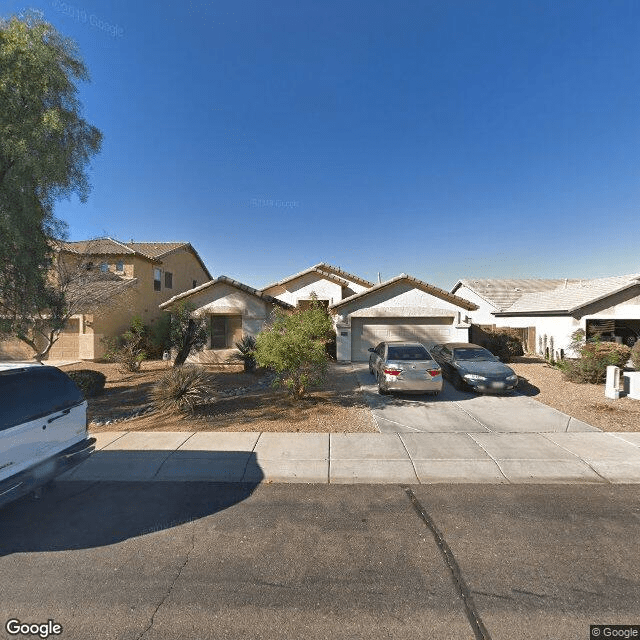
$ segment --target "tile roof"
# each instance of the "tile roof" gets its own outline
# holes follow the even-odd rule
[[[70,242],[60,241],[56,244],[63,250],[73,253],[92,255],[118,255],[135,254],[136,252],[125,244],[108,237],[89,240]]]
[[[625,275],[571,282],[549,291],[534,292],[523,295],[509,307],[495,314],[502,315],[537,313],[570,313],[576,310],[634,286],[640,285],[640,274]]]
[[[251,294],[266,301],[277,305],[287,309],[293,309],[292,305],[273,297],[243,283],[223,275],[222,275],[210,281],[192,289],[179,294],[160,304],[160,308],[166,308],[178,301],[195,295],[219,283],[225,283]]]
[[[353,295],[329,306],[330,309],[336,309],[357,299],[365,297],[375,292],[401,281],[405,281],[414,285],[418,288],[426,292],[449,302],[470,311],[478,309],[477,305],[465,299],[448,292],[433,285],[427,283],[412,276],[403,273],[382,283],[375,285],[364,291]]]
[[[190,244],[186,242],[126,242],[125,245],[131,249],[148,257],[153,258],[160,258],[169,253],[179,248],[190,246]]]
[[[506,309],[512,305],[525,294],[552,290],[564,285],[565,279],[471,279],[460,279],[453,288],[452,293],[456,292],[461,286],[467,287],[498,310]],[[566,279],[568,283],[580,282],[575,279]]]
[[[155,262],[160,262],[163,257],[181,248],[191,251],[198,262],[210,279],[211,275],[197,252],[189,242],[132,242],[124,243],[109,237],[88,240],[71,242],[60,241],[56,243],[61,249],[72,253],[88,255],[138,255]]]
[[[349,273],[341,269],[325,263],[319,263],[302,271],[287,277],[279,281],[273,283],[263,288],[262,291],[266,291],[275,287],[284,285],[307,274],[316,273],[329,280],[343,286],[348,286],[351,281],[366,287],[372,287],[373,284],[355,275]]]

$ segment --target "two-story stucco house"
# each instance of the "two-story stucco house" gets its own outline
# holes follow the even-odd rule
[[[139,316],[145,324],[152,324],[164,314],[158,305],[181,292],[195,287],[211,279],[211,275],[195,249],[188,242],[122,242],[108,237],[76,242],[60,242],[56,244],[56,260],[62,262],[62,270],[70,271],[84,269],[101,273],[103,278],[92,283],[87,294],[87,300],[97,300],[93,287],[109,287],[108,303],[93,307],[91,303],[80,306],[79,311],[70,320],[49,353],[49,359],[79,359],[90,360],[98,358],[104,353],[103,337],[117,336],[127,330],[134,316]],[[0,345],[0,357],[27,358],[34,355],[25,344],[13,339]],[[58,264],[55,270],[60,274],[61,268]]]

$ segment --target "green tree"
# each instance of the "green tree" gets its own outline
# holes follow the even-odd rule
[[[50,284],[50,270],[53,258],[52,239],[65,237],[66,225],[54,215],[54,204],[58,199],[76,194],[84,203],[90,190],[85,169],[91,157],[100,150],[102,133],[82,118],[75,82],[89,80],[88,73],[74,42],[60,35],[53,26],[33,12],[21,18],[0,19],[0,238],[0,312],[4,332],[23,338],[28,337],[29,319],[45,310],[63,316],[64,298]]]
[[[171,327],[170,338],[171,346],[178,350],[176,358],[174,362],[174,368],[183,365],[189,355],[193,352],[202,349],[207,343],[209,337],[209,333],[206,318],[205,316],[196,316],[193,314],[194,306],[188,302],[182,301],[172,307],[171,312]]]
[[[325,348],[333,333],[332,321],[326,311],[318,302],[304,310],[297,310],[290,314],[278,311],[272,324],[260,333],[256,338],[255,360],[261,366],[268,367],[276,371],[282,384],[287,387],[294,397],[301,398],[311,386],[319,384],[324,378],[329,358]]]

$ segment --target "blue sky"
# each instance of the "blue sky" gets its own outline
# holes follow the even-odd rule
[[[544,1],[424,0],[413,2],[290,1],[178,2],[135,0],[47,0],[40,4],[0,1],[0,14],[6,16],[31,6],[77,43],[93,79],[80,87],[86,118],[104,132],[104,147],[90,169],[93,190],[87,203],[60,201],[55,212],[68,223],[70,240],[107,235],[123,240],[191,241],[214,276],[226,274],[258,288],[323,260],[373,280],[406,272],[448,290],[460,277],[592,277],[640,271],[640,4],[635,0],[560,0]]]

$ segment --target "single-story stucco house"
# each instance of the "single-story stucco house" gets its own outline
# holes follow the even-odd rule
[[[471,314],[472,323],[502,327],[527,328],[533,350],[541,355],[557,358],[576,356],[570,349],[571,336],[578,329],[584,330],[588,338],[599,335],[606,339],[632,345],[640,335],[640,273],[602,278],[579,280],[574,279],[548,280],[461,280],[453,287],[452,292],[478,304],[479,309]]]
[[[256,335],[267,323],[276,307],[288,310],[307,305],[313,298],[323,302],[333,317],[337,336],[337,360],[343,362],[368,360],[368,349],[383,340],[414,340],[429,344],[442,341],[468,341],[470,325],[467,312],[477,309],[477,305],[420,280],[404,274],[375,285],[367,280],[326,263],[320,263],[259,290],[223,276],[174,297],[159,306],[167,310],[182,299],[194,306],[194,314],[210,316],[212,335],[208,347],[193,358],[201,362],[219,361],[226,353],[220,351],[232,348],[242,335]]]

